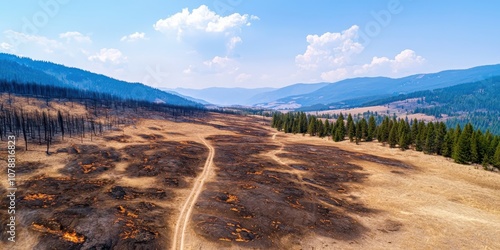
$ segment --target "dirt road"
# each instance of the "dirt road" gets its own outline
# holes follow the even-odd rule
[[[209,154],[205,163],[203,170],[201,174],[195,182],[193,188],[190,193],[183,206],[177,221],[175,229],[173,241],[171,249],[184,249],[184,243],[186,231],[192,212],[193,208],[195,205],[199,195],[203,188],[204,183],[208,176],[213,165],[213,160],[215,153],[214,149],[203,137],[199,137],[203,143],[209,150]]]

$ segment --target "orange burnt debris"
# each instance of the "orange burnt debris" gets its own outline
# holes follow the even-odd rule
[[[256,189],[257,187],[254,185],[248,184],[244,184],[240,186],[242,187],[241,188],[248,190],[252,189]]]
[[[247,174],[252,175],[262,175],[263,173],[263,171],[256,171],[254,172],[247,172]]]
[[[138,218],[138,215],[129,211],[122,206],[118,206],[119,213],[128,217],[137,218]]]
[[[52,201],[54,199],[55,195],[49,195],[41,193],[36,193],[38,194],[30,194],[25,196],[24,199],[25,200],[29,201],[36,200]]]
[[[79,243],[83,243],[85,239],[83,236],[79,236],[76,232],[64,232],[62,238],[67,241],[79,244]]]
[[[82,164],[82,162],[79,162],[79,164],[81,167],[84,174],[87,174],[95,170],[97,168],[94,165],[94,163],[88,164]]]
[[[41,224],[36,223],[32,223],[32,224],[31,228],[36,231],[49,234],[56,235],[62,238],[63,240],[77,244],[81,244],[85,241],[85,237],[84,236],[79,234],[72,230],[70,231],[65,231],[61,229],[53,229],[48,226]],[[53,221],[49,221],[49,223],[54,224],[58,227],[60,228],[61,227],[57,222]]]
[[[239,201],[237,196],[231,194],[227,194],[228,196],[227,200],[225,201],[228,203],[237,203]]]
[[[72,147],[70,148],[74,149],[74,151],[78,154],[82,153],[81,152],[79,148],[75,145],[74,144],[70,146]]]

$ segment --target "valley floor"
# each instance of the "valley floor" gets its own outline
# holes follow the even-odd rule
[[[312,237],[311,241],[307,242],[304,249],[328,249],[328,245],[342,249],[500,249],[500,243],[497,239],[500,232],[500,174],[454,163],[449,159],[438,156],[433,156],[410,150],[404,151],[383,146],[377,143],[362,143],[358,145],[348,142],[334,143],[329,140],[312,137],[304,139],[301,135],[287,135],[284,140],[291,142],[332,145],[351,152],[358,152],[398,160],[409,164],[413,168],[396,170],[373,161],[361,161],[355,162],[363,167],[363,171],[369,175],[364,183],[356,185],[356,190],[352,192],[365,206],[377,210],[375,214],[367,216],[355,216],[360,222],[371,230],[355,241],[333,241],[329,239]]]
[[[384,147],[376,143],[355,144],[347,142],[335,143],[330,140],[307,136],[278,133],[267,126],[269,122],[258,117],[212,114],[208,117],[187,122],[175,122],[156,117],[138,120],[136,124],[81,143],[79,139],[68,139],[52,147],[53,155],[47,156],[44,147],[32,145],[29,151],[18,149],[19,172],[18,211],[18,241],[13,245],[7,242],[5,231],[1,234],[0,249],[45,249],[50,247],[70,249],[89,249],[93,247],[113,247],[117,249],[218,249],[499,249],[500,215],[500,175],[469,166],[459,165],[444,158]],[[6,221],[5,198],[1,208],[2,224]],[[0,194],[5,197],[7,182],[2,180]],[[1,152],[1,161],[5,162],[6,154]]]

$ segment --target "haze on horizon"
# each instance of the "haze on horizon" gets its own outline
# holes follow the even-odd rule
[[[42,0],[29,2],[3,2],[0,14],[3,18],[0,24],[0,51],[79,68],[133,82],[141,82],[157,88],[256,87],[279,87],[299,82],[331,82],[353,77],[370,76],[402,77],[411,74],[472,67],[500,63],[500,51],[494,48],[500,43],[500,35],[495,32],[500,19],[496,12],[500,7],[500,2],[479,3],[471,1],[456,1],[452,3],[403,0],[361,1],[318,1],[314,4],[304,1],[229,1],[225,0],[205,1],[151,1],[139,3],[131,1],[114,2],[55,0]]]

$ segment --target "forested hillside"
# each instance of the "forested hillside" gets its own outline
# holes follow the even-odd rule
[[[148,101],[153,102],[162,102],[174,105],[193,106],[199,106],[200,104],[170,93],[165,92],[145,85],[141,83],[131,83],[115,79],[102,75],[93,73],[83,70],[43,61],[39,61],[8,54],[0,53],[0,79],[9,81],[13,80],[19,83],[24,83],[33,82],[44,85],[53,85],[61,87],[70,87],[114,95],[122,98]]]
[[[481,164],[487,169],[491,165],[500,169],[500,136],[496,136],[488,131],[484,133],[469,123],[462,127],[458,125],[452,129],[443,122],[433,122],[425,123],[424,121],[390,118],[386,116],[381,119],[372,115],[367,120],[364,116],[354,117],[349,113],[346,120],[343,114],[339,115],[335,122],[321,119],[315,116],[307,115],[303,112],[297,113],[290,112],[285,114],[275,112],[270,126],[286,133],[299,133],[322,137],[331,137],[334,142],[344,141],[346,137],[353,143],[368,142],[376,140],[393,148],[398,147],[402,150],[413,149],[417,151],[422,151],[427,154],[434,154],[452,158],[458,163],[465,164],[475,163]]]
[[[469,82],[481,81],[495,76],[500,75],[500,65],[487,65],[461,70],[450,70],[434,73],[413,75],[401,78],[375,77],[362,77],[343,80],[329,84],[311,93],[292,96],[276,100],[283,103],[294,102],[304,107],[322,104],[326,105],[333,104],[338,104],[347,100],[378,97],[378,99],[396,95],[447,87]]]
[[[194,107],[177,106],[130,99],[125,99],[109,94],[70,88],[65,88],[57,86],[50,86],[31,83],[18,83],[14,81],[0,80],[0,128],[0,140],[6,139],[8,135],[14,134],[18,137],[23,136],[26,151],[30,143],[47,144],[47,154],[49,154],[50,145],[57,140],[64,140],[65,136],[81,138],[102,135],[103,131],[108,130],[120,125],[133,122],[133,120],[127,118],[129,113],[141,113],[147,111],[159,112],[174,118],[203,115],[205,109]],[[78,114],[68,111],[49,109],[51,100],[65,106],[78,104],[84,107],[86,115]],[[24,108],[35,101],[42,101],[42,107],[32,108]],[[23,103],[18,102],[23,99]]]
[[[493,77],[488,79],[481,81],[462,84],[450,87],[433,90],[415,92],[413,93],[366,103],[362,106],[384,105],[392,102],[405,100],[414,98],[418,98],[423,107],[416,108],[413,113],[422,113],[440,118],[444,116],[448,117],[446,120],[447,125],[453,127],[460,123],[462,127],[469,122],[476,128],[485,131],[488,129],[495,134],[500,134],[500,77]]]

